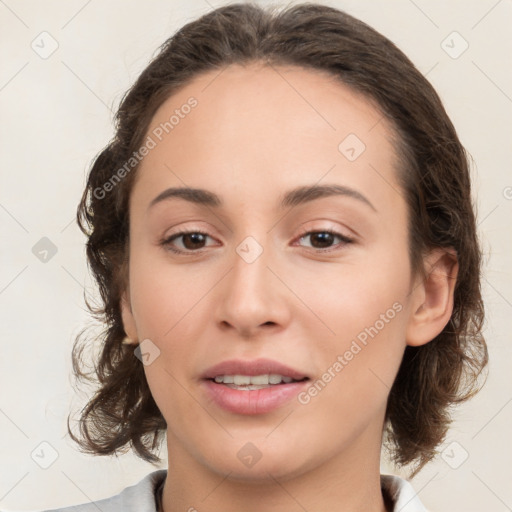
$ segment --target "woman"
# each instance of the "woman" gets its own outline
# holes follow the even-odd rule
[[[118,110],[116,138],[95,158],[78,212],[78,222],[88,237],[87,253],[104,305],[95,311],[106,323],[96,377],[100,388],[82,413],[79,434],[70,433],[86,452],[112,454],[131,446],[139,456],[153,463],[165,432],[170,468],[154,472],[117,496],[72,510],[250,511],[305,510],[425,511],[409,483],[393,475],[380,475],[380,452],[383,441],[398,466],[410,465],[413,475],[433,458],[450,425],[448,408],[472,395],[488,356],[481,332],[483,308],[480,292],[480,256],[465,152],[436,92],[398,48],[370,27],[334,8],[307,3],[275,12],[248,4],[235,4],[218,9],[189,24],[167,41],[127,94]],[[78,339],[74,354],[75,370],[82,378],[82,345]]]

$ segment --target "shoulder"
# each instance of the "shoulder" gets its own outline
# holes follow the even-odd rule
[[[393,504],[393,512],[397,511],[404,512],[428,512],[419,499],[412,486],[409,482],[395,475],[381,475],[381,487],[390,497]]]
[[[153,472],[149,474],[136,484],[126,488],[117,495],[101,500],[63,508],[43,511],[44,512],[98,512],[99,509],[103,512],[156,512],[156,492],[166,477],[167,470],[162,469]]]

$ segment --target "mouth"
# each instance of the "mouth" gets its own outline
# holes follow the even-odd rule
[[[223,409],[236,414],[251,415],[267,413],[287,403],[302,390],[306,387],[311,378],[300,371],[269,359],[258,359],[256,360],[232,360],[223,362],[208,369],[202,376],[205,391],[212,402]]]

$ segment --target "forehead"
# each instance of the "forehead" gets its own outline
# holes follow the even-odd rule
[[[201,74],[164,102],[153,117],[147,133],[155,141],[155,146],[144,159],[140,167],[138,179],[150,185],[165,180],[171,185],[199,186],[219,191],[244,188],[266,196],[293,185],[317,182],[325,177],[329,181],[344,182],[356,186],[372,180],[377,188],[389,180],[395,184],[382,192],[381,196],[396,194],[397,185],[394,173],[396,159],[392,141],[393,132],[382,114],[368,99],[325,72],[290,66],[270,66],[254,63],[246,66],[234,65]],[[384,181],[377,179],[379,174],[384,175]]]

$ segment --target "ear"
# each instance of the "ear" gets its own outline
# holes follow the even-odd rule
[[[456,280],[459,267],[455,250],[446,248],[432,250],[424,259],[426,277],[421,276],[415,284],[412,292],[412,309],[406,336],[407,345],[414,346],[420,346],[426,344],[440,334],[449,321],[452,315]]]
[[[126,335],[131,339],[135,341],[138,340],[137,330],[135,322],[131,308],[129,294],[126,290],[122,295],[120,306],[121,310],[123,325]]]

